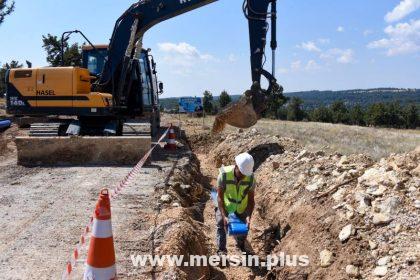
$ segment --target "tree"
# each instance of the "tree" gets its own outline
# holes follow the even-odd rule
[[[6,72],[8,69],[17,68],[22,68],[20,67],[24,66],[17,61],[13,60],[9,63],[7,63],[3,65],[0,69],[0,97],[1,95],[2,97],[6,90],[6,86],[5,81]]]
[[[266,103],[267,107],[264,113],[264,117],[272,118],[277,119],[285,119],[287,118],[287,114],[286,110],[282,107],[288,100],[288,98],[284,96],[282,90],[278,90],[280,91],[274,92],[267,97]]]
[[[419,116],[418,107],[415,105],[417,104],[410,104],[406,106],[404,112],[405,126],[406,128],[415,129],[420,126],[420,120]]]
[[[221,94],[219,98],[219,103],[221,108],[225,108],[229,103],[231,103],[232,100],[230,96],[227,92],[228,91],[223,90],[221,93]]]
[[[305,116],[305,112],[302,109],[303,100],[299,98],[295,97],[294,96],[288,104],[287,109],[287,120],[294,121],[299,121],[303,120]]]
[[[312,121],[317,122],[332,123],[332,114],[331,109],[322,105],[321,106],[313,110],[309,115],[309,119]]]
[[[12,1],[9,6],[8,4],[7,6],[8,0],[0,0],[0,26],[4,21],[5,17],[9,15],[14,11],[15,5],[15,1]]]
[[[349,123],[353,125],[364,126],[366,125],[365,118],[365,112],[362,107],[358,104],[354,106],[349,110]]]
[[[349,113],[347,108],[344,102],[342,101],[336,101],[331,105],[332,119],[333,123],[343,123],[345,124],[349,122]]]
[[[43,47],[47,53],[47,57],[46,59],[49,64],[54,67],[61,66],[61,39],[57,39],[59,37],[49,34],[46,36],[42,36]],[[82,66],[82,57],[81,50],[80,46],[76,43],[69,46],[68,39],[64,41],[64,66]]]
[[[211,114],[213,110],[213,105],[212,100],[213,102],[213,96],[211,92],[207,90],[206,90],[203,95],[204,95],[203,100],[203,108],[206,114]]]
[[[370,105],[367,109],[366,116],[366,121],[367,125],[374,126],[382,126],[386,125],[387,121],[386,110],[385,105],[382,103],[375,103]]]
[[[386,107],[387,119],[387,124],[385,124],[389,127],[400,128],[405,127],[405,121],[403,109],[399,103],[397,102],[391,102],[393,103],[388,103]]]

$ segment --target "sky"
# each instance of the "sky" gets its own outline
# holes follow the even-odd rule
[[[278,44],[276,70],[276,77],[286,92],[309,90],[335,90],[382,87],[420,88],[420,0],[278,0]],[[224,89],[231,94],[242,94],[251,84],[249,57],[249,40],[247,22],[242,12],[242,0],[220,0],[207,6],[158,24],[146,33],[143,46],[151,49],[157,63],[159,79],[166,85],[164,97],[185,96],[201,96],[206,89],[217,95]],[[0,27],[0,64],[11,60],[30,61],[36,66],[46,66],[45,53],[42,47],[42,35],[49,33],[60,36],[63,31],[79,29],[95,44],[108,43],[116,20],[134,1],[130,0],[72,1],[42,0],[16,0],[16,10]],[[271,70],[271,50],[267,49],[267,69]],[[76,36],[71,39],[82,44],[83,39]]]

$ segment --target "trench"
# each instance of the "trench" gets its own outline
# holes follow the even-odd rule
[[[205,191],[201,201],[194,204],[199,210],[194,218],[201,222],[200,233],[206,236],[207,242],[206,244],[208,256],[217,254],[215,206],[210,196],[211,189],[215,188],[218,169],[214,162],[211,162],[208,156],[208,147],[199,142],[192,141],[185,135],[187,143],[194,156],[194,160],[198,162],[199,168],[197,179],[197,183],[201,185]],[[279,224],[274,224],[265,228],[263,234],[256,238],[249,235],[246,242],[246,249],[247,255],[258,255],[264,261],[264,256],[270,254],[275,246],[290,229],[290,226],[281,229]],[[274,279],[267,269],[258,265],[244,266],[233,266],[228,263],[227,266],[211,267],[209,273],[205,279]],[[276,143],[268,143],[255,146],[247,151],[254,157],[255,164],[256,171],[266,159],[272,155],[280,154],[284,152],[283,147]],[[227,245],[228,255],[243,256],[243,253],[235,246],[235,242],[233,238],[228,236]],[[263,243],[263,246],[256,246],[255,239],[258,239],[258,243]]]

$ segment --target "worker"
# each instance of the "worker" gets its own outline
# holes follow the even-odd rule
[[[243,153],[235,156],[235,165],[225,167],[221,167],[217,182],[217,207],[215,208],[217,227],[217,237],[218,255],[227,254],[226,243],[226,234],[228,223],[228,218],[229,214],[234,214],[247,225],[249,230],[250,226],[251,218],[255,203],[254,198],[255,180],[253,175],[254,161],[253,157],[247,153]],[[235,236],[236,244],[241,251],[245,252],[245,242],[248,235],[242,235],[240,236]]]

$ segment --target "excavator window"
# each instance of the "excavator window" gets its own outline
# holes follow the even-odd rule
[[[139,60],[140,64],[141,80],[142,84],[143,104],[145,105],[149,105],[149,106],[153,105],[153,90],[151,80],[151,75],[148,67],[146,55],[143,52]]]
[[[104,57],[108,56],[107,55],[107,49],[96,49],[99,51],[96,51],[92,49],[93,50],[84,51],[83,55],[84,59],[84,67],[85,67],[89,70],[91,74],[95,75],[99,75],[102,71],[105,63]]]

